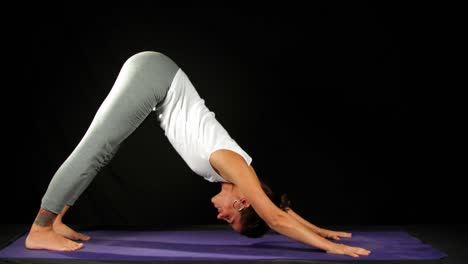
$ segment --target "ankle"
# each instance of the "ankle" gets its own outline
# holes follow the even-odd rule
[[[42,226],[35,223],[33,223],[30,230],[32,232],[42,232],[51,231],[53,230],[53,226],[52,225],[46,226]]]
[[[62,224],[63,222],[62,221],[62,217],[58,216],[57,216],[54,221],[53,224],[53,225],[58,224]]]
[[[32,223],[31,231],[45,231],[52,230],[53,224],[56,218],[57,218],[57,214],[55,214],[52,212],[45,209],[41,208],[33,224]]]

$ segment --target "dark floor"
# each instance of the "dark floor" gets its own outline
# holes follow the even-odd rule
[[[405,225],[403,226],[334,226],[329,228],[346,230],[405,230],[425,243],[429,244],[438,249],[448,254],[447,258],[441,260],[425,262],[415,261],[404,262],[407,263],[437,263],[460,264],[468,264],[468,225]],[[6,246],[13,241],[29,230],[27,225],[19,225],[11,224],[9,225],[0,225],[0,249]],[[10,260],[0,259],[0,263],[59,263],[45,260]],[[83,264],[100,263],[130,263],[128,262],[103,262],[99,261],[95,262],[85,261],[67,261],[66,263],[72,264],[77,263]],[[284,263],[280,261],[253,261],[251,262],[241,262],[244,263]],[[345,262],[348,263],[364,263],[369,264],[372,262],[366,261],[361,261],[357,260]],[[288,263],[315,263],[309,261],[305,262],[301,261],[287,262]],[[141,263],[163,263],[161,262],[138,262]],[[381,261],[380,263],[391,263],[389,262]],[[236,262],[228,261],[226,263],[234,263]],[[165,262],[164,263],[175,263],[177,262]],[[213,228],[211,225],[209,228]],[[79,229],[79,227],[74,227]]]

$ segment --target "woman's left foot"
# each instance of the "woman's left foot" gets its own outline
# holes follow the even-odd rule
[[[77,232],[72,229],[66,225],[61,222],[55,221],[53,225],[53,230],[57,233],[69,239],[73,240],[77,240],[86,241],[90,240],[90,237],[83,234]]]

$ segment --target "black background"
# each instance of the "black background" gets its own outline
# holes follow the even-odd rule
[[[231,135],[253,158],[253,164],[259,176],[275,190],[289,194],[295,210],[317,225],[352,224],[400,224],[465,223],[467,218],[460,215],[464,207],[464,188],[461,182],[467,174],[454,168],[463,162],[456,148],[464,152],[458,130],[466,118],[457,118],[463,105],[456,102],[458,96],[447,89],[454,86],[444,74],[452,64],[440,63],[452,51],[440,37],[437,13],[426,16],[423,11],[403,6],[360,2],[351,4],[338,3],[317,5],[222,8],[161,8],[157,4],[90,6],[73,5],[25,7],[12,19],[4,22],[7,27],[4,52],[5,80],[2,97],[4,151],[2,183],[2,223],[31,223],[39,209],[40,201],[52,176],[83,136],[100,104],[109,91],[124,61],[133,54],[146,50],[160,51],[171,57],[187,74],[208,106]],[[192,172],[168,143],[153,114],[124,143],[111,163],[101,171],[67,216],[68,223],[97,225],[144,226],[163,225],[207,225],[220,223],[209,199],[219,191],[219,185],[210,183]]]

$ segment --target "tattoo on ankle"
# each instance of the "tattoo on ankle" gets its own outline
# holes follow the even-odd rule
[[[40,226],[44,227],[52,225],[56,216],[57,215],[44,209],[40,209],[39,213],[34,222],[36,224]]]

